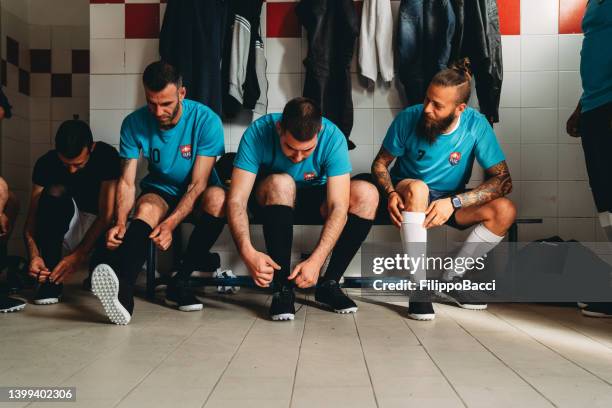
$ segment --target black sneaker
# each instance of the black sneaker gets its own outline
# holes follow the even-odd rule
[[[62,295],[63,285],[61,284],[54,284],[49,282],[45,282],[39,286],[34,299],[33,298],[33,303],[37,305],[44,305],[57,304],[60,300]]]
[[[612,303],[608,302],[597,302],[593,303],[588,303],[585,308],[581,310],[582,314],[589,317],[606,318],[612,318]]]
[[[168,284],[166,290],[166,296],[164,301],[167,305],[177,307],[181,311],[187,312],[194,311],[199,311],[203,309],[203,304],[195,297],[191,288],[182,285]]]
[[[99,298],[110,321],[118,325],[127,325],[131,319],[131,314],[119,300],[119,280],[111,267],[106,264],[99,264],[94,270],[92,274],[92,292]]]
[[[315,292],[315,300],[319,303],[329,307],[337,313],[345,314],[350,313],[355,313],[358,309],[357,305],[344,293],[337,282],[333,280],[327,280],[318,285]]]
[[[483,310],[487,309],[487,303],[480,300],[482,297],[482,293],[475,291],[453,290],[446,292],[435,292],[438,296],[445,300],[455,304],[461,308],[468,310]],[[459,277],[455,277],[451,282],[463,282],[463,279]]]
[[[279,321],[294,320],[295,312],[295,308],[294,303],[295,299],[295,295],[292,288],[286,287],[282,287],[281,289],[273,294],[272,300],[269,313],[273,321]]]
[[[0,295],[0,313],[5,313],[16,312],[21,310],[25,308],[26,302],[22,301],[22,300],[2,295]]]
[[[416,302],[410,301],[408,311],[408,317],[414,320],[423,321],[430,321],[435,319],[435,312],[433,306],[431,302]]]

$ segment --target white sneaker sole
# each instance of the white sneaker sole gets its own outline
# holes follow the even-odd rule
[[[25,303],[20,305],[19,305],[11,307],[12,308],[2,309],[1,308],[0,313],[10,313],[19,311],[24,309],[26,305]]]
[[[587,307],[588,305],[587,303],[579,302],[577,302],[577,307],[581,309],[583,309]]]
[[[612,314],[608,314],[601,312],[594,312],[583,309],[581,311],[583,315],[587,316],[587,317],[606,318],[612,318]]]
[[[291,313],[283,313],[285,314],[272,315],[271,318],[274,321],[289,321],[294,320],[294,317],[295,315]]]
[[[411,319],[419,321],[431,321],[435,319],[435,313],[427,314],[419,314],[409,313],[408,316]]]
[[[343,309],[335,309],[329,306],[328,304],[315,300],[316,303],[322,307],[328,309],[328,310],[332,310],[336,313],[341,314],[348,314],[355,313],[359,310],[357,306]]]
[[[166,298],[165,297],[164,302],[165,304],[176,308],[180,311],[186,312],[199,311],[203,310],[203,304],[197,304],[181,306],[179,307],[177,302],[175,302]]]
[[[33,303],[37,305],[48,305],[55,304],[59,303],[59,298],[55,297],[56,298],[51,298],[37,299],[33,300]]]
[[[479,311],[486,310],[488,306],[487,304],[481,304],[477,305],[471,304],[463,304],[458,301],[454,298],[442,292],[436,292],[436,295],[450,302],[463,309]]]
[[[111,266],[104,264],[99,264],[94,270],[92,274],[92,291],[96,297],[100,300],[107,316],[111,322],[120,325],[126,325],[131,321],[131,316],[118,299],[119,287],[119,281]]]

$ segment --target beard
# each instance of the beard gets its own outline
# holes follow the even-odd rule
[[[174,126],[173,122],[176,118],[179,112],[180,106],[180,100],[176,105],[175,109],[174,110],[171,114],[172,115],[164,116],[160,117],[162,118],[156,119],[158,120],[158,124],[160,128],[166,130]]]
[[[438,120],[429,119],[423,111],[418,124],[418,135],[426,140],[430,145],[436,142],[438,136],[448,129],[453,122],[457,116],[453,112],[446,117]]]

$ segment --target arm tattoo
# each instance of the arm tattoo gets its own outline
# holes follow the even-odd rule
[[[380,191],[387,195],[394,191],[394,187],[388,169],[388,167],[395,158],[383,147],[381,147],[371,167],[371,171],[375,182]]]
[[[458,195],[463,207],[466,207],[483,204],[504,196],[508,194],[512,191],[512,181],[506,161],[502,161],[486,170],[486,180],[473,190]]]

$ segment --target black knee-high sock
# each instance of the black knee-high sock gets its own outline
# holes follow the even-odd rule
[[[275,271],[273,280],[274,286],[274,290],[278,290],[282,286],[293,286],[287,279],[290,273],[290,265],[293,234],[294,212],[292,207],[281,205],[270,205],[263,208],[263,231],[268,255],[279,265],[281,266],[281,270]]]
[[[139,219],[135,219],[130,224],[127,230],[119,250],[118,259],[119,268],[118,275],[120,283],[119,298],[121,302],[131,314],[133,310],[133,288],[136,282],[138,275],[141,270],[145,260],[149,241],[149,236],[153,229],[145,222]]]
[[[325,276],[321,278],[321,282],[332,280],[338,282],[346,270],[362,243],[366,239],[374,220],[368,220],[349,213],[347,222],[333,250]]]
[[[75,210],[71,196],[67,193],[66,188],[60,185],[54,185],[45,188],[40,197],[36,217],[37,222],[35,234],[35,239],[47,268],[51,271],[62,260],[62,242],[67,231]]]
[[[201,217],[196,224],[194,229],[190,237],[180,270],[176,276],[177,282],[186,282],[189,278],[192,272],[199,264],[204,255],[209,253],[209,251],[221,234],[226,223],[225,217],[215,217],[207,213],[203,213]]]

